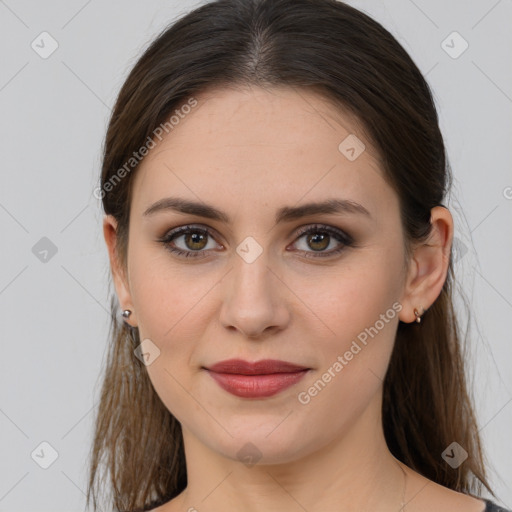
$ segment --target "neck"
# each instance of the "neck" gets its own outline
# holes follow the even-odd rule
[[[351,511],[378,510],[382,512],[397,512],[401,509],[405,491],[405,474],[401,465],[388,450],[383,433],[379,406],[375,403],[370,405],[342,435],[310,453],[296,459],[291,453],[289,461],[276,464],[257,464],[249,467],[238,461],[223,456],[201,443],[191,432],[184,428],[183,432],[187,462],[188,486],[179,497],[180,510],[204,509],[227,512],[243,510],[249,512],[269,512],[291,510],[314,512],[328,510]]]

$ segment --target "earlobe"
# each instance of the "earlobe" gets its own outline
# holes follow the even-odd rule
[[[134,327],[136,326],[134,319],[132,301],[126,271],[122,266],[117,251],[117,220],[111,215],[105,215],[103,222],[103,230],[105,242],[107,246],[108,254],[113,281],[120,306],[123,319],[126,323]],[[130,314],[124,313],[126,311],[130,311]]]
[[[426,242],[418,245],[414,248],[410,265],[410,270],[404,290],[404,296],[402,301],[403,307],[400,317],[401,321],[408,323],[421,321],[421,316],[435,301],[440,294],[446,280],[450,259],[450,254],[453,235],[453,220],[451,214],[447,208],[440,206],[431,209],[431,232]]]

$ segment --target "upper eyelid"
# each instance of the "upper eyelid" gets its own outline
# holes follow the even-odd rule
[[[162,238],[163,239],[167,239],[171,237],[178,237],[183,235],[187,233],[187,231],[194,231],[195,228],[198,231],[204,231],[208,236],[212,236],[219,233],[213,228],[209,227],[199,224],[188,224],[179,226],[170,230],[166,231]]]
[[[350,235],[344,230],[340,228],[326,224],[318,223],[311,223],[309,224],[305,224],[301,226],[295,230],[297,235],[301,236],[311,230],[311,231],[316,230],[321,231],[322,229],[328,232],[334,232],[349,239],[352,239],[351,235]]]

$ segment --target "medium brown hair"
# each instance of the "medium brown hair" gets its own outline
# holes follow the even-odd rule
[[[105,213],[113,215],[118,222],[116,254],[122,268],[126,268],[129,218],[133,179],[137,166],[118,179],[123,166],[154,132],[180,106],[199,93],[213,87],[253,85],[261,87],[283,86],[313,90],[355,116],[378,151],[384,176],[398,195],[407,255],[413,243],[424,242],[430,233],[430,209],[441,204],[451,185],[451,173],[431,91],[422,74],[396,39],[378,23],[354,8],[336,0],[218,0],[203,5],[169,26],[153,41],[135,65],[121,89],[106,133],[101,178],[102,202]],[[483,484],[489,490],[473,406],[467,387],[461,338],[453,303],[454,270],[451,257],[447,277],[439,296],[418,325],[399,322],[395,345],[383,386],[383,428],[389,449],[396,458],[429,479],[458,492],[480,492]],[[180,422],[166,409],[154,390],[145,367],[133,353],[140,342],[138,331],[119,320],[117,299],[113,293],[110,342],[91,452],[87,500],[97,511],[101,484],[112,493],[111,499],[116,511],[145,511],[167,502],[178,494],[188,485]],[[441,454],[455,440],[469,453],[469,458],[455,470],[442,459]]]

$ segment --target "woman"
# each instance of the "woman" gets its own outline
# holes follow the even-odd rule
[[[352,7],[333,0],[218,0],[196,9],[163,32],[138,61],[121,90],[108,128],[99,193],[106,213],[103,226],[115,288],[112,304],[112,342],[105,374],[92,454],[88,499],[98,506],[100,468],[107,469],[114,510],[193,511],[291,511],[300,510],[481,512],[501,509],[479,497],[487,482],[474,411],[467,390],[456,319],[452,304],[453,269],[451,259],[453,220],[443,202],[450,185],[450,173],[431,93],[419,70],[398,42],[380,25]]]

